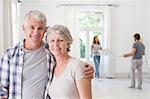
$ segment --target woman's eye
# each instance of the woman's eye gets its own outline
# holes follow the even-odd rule
[[[62,42],[63,41],[65,40],[58,40]]]
[[[54,40],[50,40],[50,42],[54,42]]]

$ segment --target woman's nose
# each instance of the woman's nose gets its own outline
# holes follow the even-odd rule
[[[54,45],[58,46],[59,44],[60,43],[56,40],[54,43]]]

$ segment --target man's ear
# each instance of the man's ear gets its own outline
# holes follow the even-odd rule
[[[22,29],[24,32],[25,28],[24,25],[22,25]]]
[[[45,32],[47,32],[49,27],[46,27]]]

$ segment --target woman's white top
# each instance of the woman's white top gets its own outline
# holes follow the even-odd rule
[[[54,77],[49,87],[49,94],[52,99],[80,99],[76,84],[76,82],[80,80],[83,76],[83,68],[84,62],[79,60],[80,59],[75,58],[71,58],[67,64],[67,65],[65,69],[62,74],[58,77],[57,78],[54,73],[54,76]]]
[[[100,56],[101,54],[102,48],[100,44],[92,44],[91,48],[92,46],[91,51],[91,52],[93,56],[97,55]]]

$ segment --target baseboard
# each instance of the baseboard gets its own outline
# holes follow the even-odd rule
[[[128,73],[115,73],[115,78],[129,78],[130,76],[130,74]]]
[[[130,77],[130,73],[115,73],[115,78],[129,78]],[[150,77],[150,73],[144,72],[143,74],[143,78],[148,77]],[[137,72],[135,75],[137,76]]]

